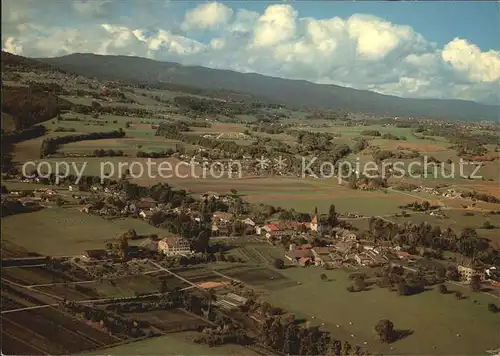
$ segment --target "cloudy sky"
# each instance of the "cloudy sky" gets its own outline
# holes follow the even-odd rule
[[[352,2],[321,2],[317,1],[283,2],[250,1],[206,2],[164,0],[2,0],[2,50],[30,57],[53,57],[77,52],[130,55],[244,72],[252,72],[293,79],[303,79],[318,83],[334,84],[406,97],[456,98],[489,103],[500,103],[500,8],[499,2],[378,2],[374,1]]]

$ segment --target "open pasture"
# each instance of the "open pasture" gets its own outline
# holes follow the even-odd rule
[[[109,298],[132,297],[136,296],[138,294],[151,294],[160,292],[160,281],[158,277],[154,277],[150,275],[144,274],[143,275],[131,276],[111,279],[100,282],[97,281],[93,283],[84,285],[87,287],[95,289],[101,297]]]
[[[231,188],[236,189],[243,199],[253,203],[261,203],[288,208],[293,208],[298,211],[312,212],[317,206],[320,212],[326,213],[330,205],[334,204],[339,212],[352,212],[367,215],[383,215],[392,214],[399,211],[398,206],[413,202],[416,198],[391,192],[353,190],[338,184],[337,179],[327,179],[321,180],[284,178],[280,177],[274,178],[246,178],[240,179],[200,179],[196,180],[188,179],[173,179],[172,184],[196,193],[211,191],[228,194]]]
[[[497,330],[500,326],[500,321],[497,316],[487,310],[487,303],[499,302],[488,295],[473,293],[467,288],[451,285],[447,287],[452,290],[460,289],[468,299],[456,300],[453,294],[441,294],[434,288],[417,295],[409,296],[400,296],[396,293],[374,286],[364,292],[350,293],[346,289],[351,283],[346,272],[339,270],[326,271],[312,267],[306,268],[297,267],[285,269],[279,272],[296,283],[294,288],[276,290],[264,297],[274,305],[283,307],[296,315],[307,319],[316,324],[324,323],[324,327],[331,331],[334,337],[349,338],[349,342],[363,346],[366,341],[366,346],[371,352],[400,355],[405,354],[449,355],[456,354],[482,354],[486,351],[500,346]],[[392,350],[378,341],[373,327],[381,319],[388,319],[393,322],[396,330],[410,330],[414,333],[392,344]],[[323,281],[320,277],[320,273],[325,273],[330,281]],[[472,300],[477,300],[480,304],[475,304]]]
[[[106,241],[112,239],[131,228],[135,229],[139,235],[154,234],[162,235],[162,230],[156,228],[139,219],[119,219],[111,221],[95,216],[83,213],[74,208],[54,208],[45,209],[35,212],[5,217],[2,221],[2,239],[22,246],[31,252],[54,256],[81,255],[85,249],[103,249]]]
[[[165,335],[160,337],[152,338],[132,343],[125,344],[100,351],[91,353],[94,355],[101,355],[105,353],[109,355],[119,356],[142,355],[187,355],[258,355],[258,353],[248,348],[237,345],[231,345],[231,344],[214,347],[193,343],[193,339],[199,334],[192,332],[184,332],[180,333]]]
[[[258,289],[266,291],[283,290],[296,285],[297,283],[276,270],[272,268],[262,267],[254,267],[241,265],[243,266],[225,266],[217,270],[221,273],[231,278],[233,278]]]
[[[75,142],[63,145],[58,151],[63,153],[92,154],[96,149],[113,150],[121,150],[126,155],[134,157],[139,151],[148,152],[157,152],[176,148],[178,144],[182,145],[183,147],[188,146],[179,141],[173,140],[167,140],[163,138],[155,136],[148,138],[144,136],[135,136],[115,139],[88,140]]]

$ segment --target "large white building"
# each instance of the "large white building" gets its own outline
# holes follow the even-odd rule
[[[185,256],[189,255],[193,253],[190,247],[190,244],[188,240],[184,238],[176,236],[168,237],[163,239],[158,242],[158,251],[168,256],[174,256],[178,255]]]

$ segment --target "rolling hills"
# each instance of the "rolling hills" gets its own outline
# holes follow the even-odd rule
[[[211,90],[221,90],[247,94],[251,99],[297,106],[339,109],[348,111],[369,113],[377,115],[412,116],[469,121],[490,120],[497,120],[500,112],[500,106],[481,104],[469,101],[457,100],[423,99],[414,99],[391,96],[333,85],[316,84],[301,80],[293,80],[271,77],[253,73],[245,74],[227,70],[212,69],[198,66],[184,66],[177,63],[157,61],[140,57],[85,54],[72,54],[54,58],[42,58],[38,60],[64,70],[99,79],[116,80],[131,83],[164,84],[188,86]]]

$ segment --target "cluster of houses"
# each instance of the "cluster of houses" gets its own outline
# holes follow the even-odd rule
[[[49,203],[55,201],[59,195],[58,191],[56,189],[48,188],[42,188],[35,190],[11,190],[9,193],[9,198],[16,199],[20,202],[25,206],[43,206],[44,203]]]
[[[330,243],[326,246],[314,246],[309,243],[298,245],[290,244],[285,256],[292,264],[303,266],[321,266],[329,268],[362,267],[378,267],[387,265],[400,267],[411,272],[445,270],[444,265],[439,262],[422,258],[412,255],[399,246],[393,246],[391,242],[380,242],[375,244],[371,241],[359,240],[354,232],[341,228],[334,228],[330,239]],[[462,282],[469,283],[473,276],[478,275],[482,281],[500,287],[500,271],[495,267],[480,266],[465,262],[461,262],[457,267],[459,278]]]
[[[441,192],[435,188],[422,186],[420,186],[413,190],[413,192],[424,192],[433,195],[440,196],[448,198],[455,198],[464,199],[463,193],[460,192],[452,188],[448,189],[444,190],[446,191]]]
[[[391,257],[393,257],[397,254],[390,252],[389,248],[382,246],[375,246],[369,242],[358,241],[355,233],[349,230],[341,228],[334,228],[331,235],[330,243],[326,246],[313,246],[308,243],[300,245],[290,244],[285,256],[290,261],[294,264],[305,266],[309,265],[322,266],[333,268],[349,267],[355,265],[370,267],[380,266],[387,263]]]
[[[256,233],[258,235],[264,236],[268,239],[281,240],[283,236],[296,235],[297,232],[304,232],[309,231],[317,233],[322,233],[324,229],[323,225],[319,223],[317,215],[314,215],[310,222],[286,221],[277,221],[271,222],[255,227]]]

